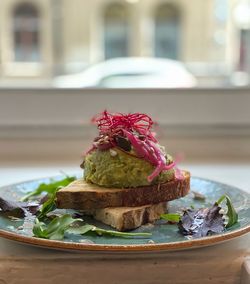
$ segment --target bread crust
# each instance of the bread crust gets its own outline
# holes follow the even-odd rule
[[[187,171],[182,171],[184,178],[180,180],[178,179],[164,183],[154,185],[131,188],[120,189],[114,188],[105,188],[95,185],[86,183],[83,179],[75,181],[66,187],[61,189],[57,192],[56,199],[57,207],[60,208],[71,209],[86,210],[111,207],[134,207],[141,206],[169,201],[183,197],[188,194],[190,187],[190,173]]]
[[[119,231],[126,231],[130,230],[135,229],[143,225],[148,223],[152,223],[157,220],[160,219],[160,215],[165,213],[167,209],[167,202],[157,204],[153,204],[137,207],[117,207],[97,209],[83,212],[84,214],[93,216],[97,220],[111,226]]]

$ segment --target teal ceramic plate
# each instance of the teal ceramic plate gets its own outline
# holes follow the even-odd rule
[[[198,239],[190,239],[179,234],[178,229],[176,225],[169,225],[161,221],[154,225],[146,225],[134,231],[137,232],[151,232],[153,236],[149,239],[135,238],[137,239],[128,239],[113,237],[101,236],[82,236],[66,235],[65,241],[55,241],[36,238],[32,237],[33,219],[26,219],[23,221],[12,221],[0,215],[0,237],[17,241],[23,243],[49,248],[58,249],[64,249],[86,251],[122,251],[127,252],[144,251],[177,250],[211,245],[231,239],[250,232],[250,196],[249,194],[234,187],[216,182],[199,178],[191,178],[191,189],[201,193],[207,197],[205,202],[194,200],[191,194],[181,199],[173,201],[169,203],[169,212],[176,212],[177,209],[193,206],[197,208],[205,206],[209,206],[215,202],[221,195],[225,194],[229,195],[239,215],[239,222],[235,225],[221,234]],[[8,186],[0,188],[0,196],[17,200],[27,192],[33,190],[40,182],[48,182],[50,179],[42,179]],[[92,220],[87,220],[100,227],[109,228]]]

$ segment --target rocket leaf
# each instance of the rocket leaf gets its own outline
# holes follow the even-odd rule
[[[169,213],[165,214],[161,214],[161,219],[167,220],[169,222],[174,223],[178,223],[180,221],[181,215],[177,213]]]
[[[65,232],[69,229],[70,225],[78,221],[82,221],[79,219],[73,219],[70,214],[65,214],[65,215],[58,217],[54,218],[49,224],[45,224],[44,222],[40,222],[37,218],[35,221],[35,224],[33,228],[33,233],[35,237],[48,239],[57,240],[61,240],[64,238]]]
[[[219,205],[221,203],[226,199],[226,201],[227,209],[228,209],[226,214],[228,218],[227,225],[226,223],[226,228],[228,228],[232,226],[236,223],[238,222],[238,215],[229,197],[230,196],[224,195],[219,198],[219,199],[215,204]]]
[[[30,192],[21,198],[21,201],[26,201],[30,199],[32,197],[40,195],[44,192],[46,192],[50,194],[53,194],[58,188],[67,186],[68,185],[75,180],[76,180],[76,177],[72,176],[66,176],[66,177],[60,180],[56,181],[52,181],[49,183],[41,183],[34,191]]]
[[[47,224],[36,219],[35,224],[33,228],[33,233],[35,237],[49,239],[58,240],[62,240],[64,237],[66,232],[72,234],[83,235],[88,233],[93,232],[98,235],[108,235],[118,237],[128,238],[135,237],[148,237],[152,235],[149,233],[130,233],[107,230],[102,229],[89,224],[80,225],[76,226],[71,226],[78,221],[82,222],[82,219],[76,219],[72,218],[70,214],[66,214],[59,217],[54,218],[52,221]]]
[[[93,225],[87,224],[77,227],[73,227],[69,228],[68,233],[77,234],[83,235],[90,232],[93,232],[100,236],[105,235],[113,236],[118,237],[126,238],[137,237],[148,237],[152,235],[151,233],[132,233],[122,232],[111,230],[107,230],[99,228]]]
[[[55,203],[56,196],[56,192],[57,192],[59,188],[54,192],[54,193],[47,197],[49,198],[44,202],[42,206],[39,210],[37,217],[40,221],[41,220],[50,212],[56,209],[56,201]]]

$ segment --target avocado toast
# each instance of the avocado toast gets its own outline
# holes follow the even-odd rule
[[[190,174],[186,171],[180,171],[177,167],[173,159],[166,151],[164,147],[159,144],[152,129],[154,123],[148,115],[139,113],[131,114],[113,114],[105,111],[93,119],[99,130],[99,135],[95,138],[91,147],[84,156],[84,160],[81,166],[84,170],[83,178],[76,181],[64,188],[60,189],[57,193],[57,207],[81,210],[106,224],[110,225],[121,231],[133,229],[143,224],[157,220],[166,210],[166,202],[185,196],[189,192],[190,186]]]

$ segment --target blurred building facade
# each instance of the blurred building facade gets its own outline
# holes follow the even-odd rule
[[[170,58],[182,61],[195,73],[211,73],[211,76],[225,76],[233,70],[237,70],[250,72],[250,25],[240,22],[240,14],[236,20],[235,11],[240,1],[236,0],[120,0],[113,1],[100,0],[1,0],[0,7],[0,81],[5,83],[14,80],[31,81],[49,84],[51,78],[60,74],[74,73],[84,69],[88,65],[114,57],[138,56],[148,57],[152,56]]]

